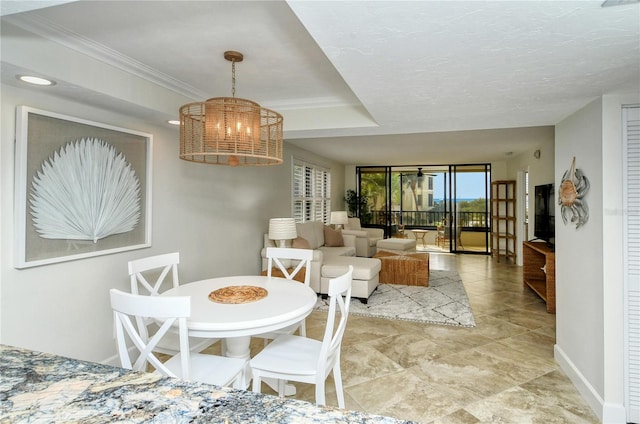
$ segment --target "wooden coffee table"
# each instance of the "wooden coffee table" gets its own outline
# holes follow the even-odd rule
[[[399,254],[381,250],[373,257],[381,260],[381,270],[379,276],[380,283],[409,285],[429,287],[429,253],[417,253]]]

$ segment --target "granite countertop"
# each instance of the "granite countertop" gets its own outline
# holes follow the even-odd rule
[[[140,373],[120,368],[53,355],[4,345],[0,345],[0,423],[51,423],[66,422],[103,423],[115,421],[169,423],[229,423],[314,423],[322,422],[341,423],[374,423],[395,424],[408,422],[386,417],[328,407],[322,407],[306,402],[267,395],[164,377],[151,373]]]

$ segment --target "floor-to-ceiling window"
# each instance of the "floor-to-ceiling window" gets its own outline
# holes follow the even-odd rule
[[[489,202],[490,164],[468,165],[357,167],[358,194],[367,201],[359,207],[362,225],[384,228],[388,238],[402,236],[400,229],[405,229],[404,234],[412,235],[411,229],[427,230],[426,241],[431,247],[453,252],[478,253],[489,253]],[[428,247],[422,245],[422,239],[418,247]]]

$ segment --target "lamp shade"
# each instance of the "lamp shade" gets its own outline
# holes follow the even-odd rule
[[[296,224],[294,218],[273,218],[269,220],[269,239],[276,240],[281,240],[294,239],[297,237]]]
[[[331,212],[330,219],[330,224],[342,225],[346,225],[348,222],[348,216],[346,211],[333,211],[335,212]]]

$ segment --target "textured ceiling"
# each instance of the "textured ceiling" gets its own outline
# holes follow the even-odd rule
[[[12,74],[26,69],[56,78],[60,83],[50,91],[60,95],[162,121],[173,116],[183,102],[230,95],[230,66],[221,56],[226,49],[243,51],[246,60],[237,66],[237,96],[249,98],[284,114],[286,140],[303,148],[351,164],[467,163],[502,159],[507,152],[519,153],[535,146],[541,136],[548,136],[552,126],[602,94],[640,90],[640,7],[637,3],[603,8],[600,1],[295,1],[287,2],[157,1],[129,2],[80,1],[27,11],[35,2],[22,2],[12,10],[10,2],[2,1],[2,22],[45,36],[106,66],[98,81],[88,81],[59,65],[17,57],[10,48],[2,50],[3,83],[17,84]],[[160,94],[134,97],[108,82],[116,68],[149,82]]]

